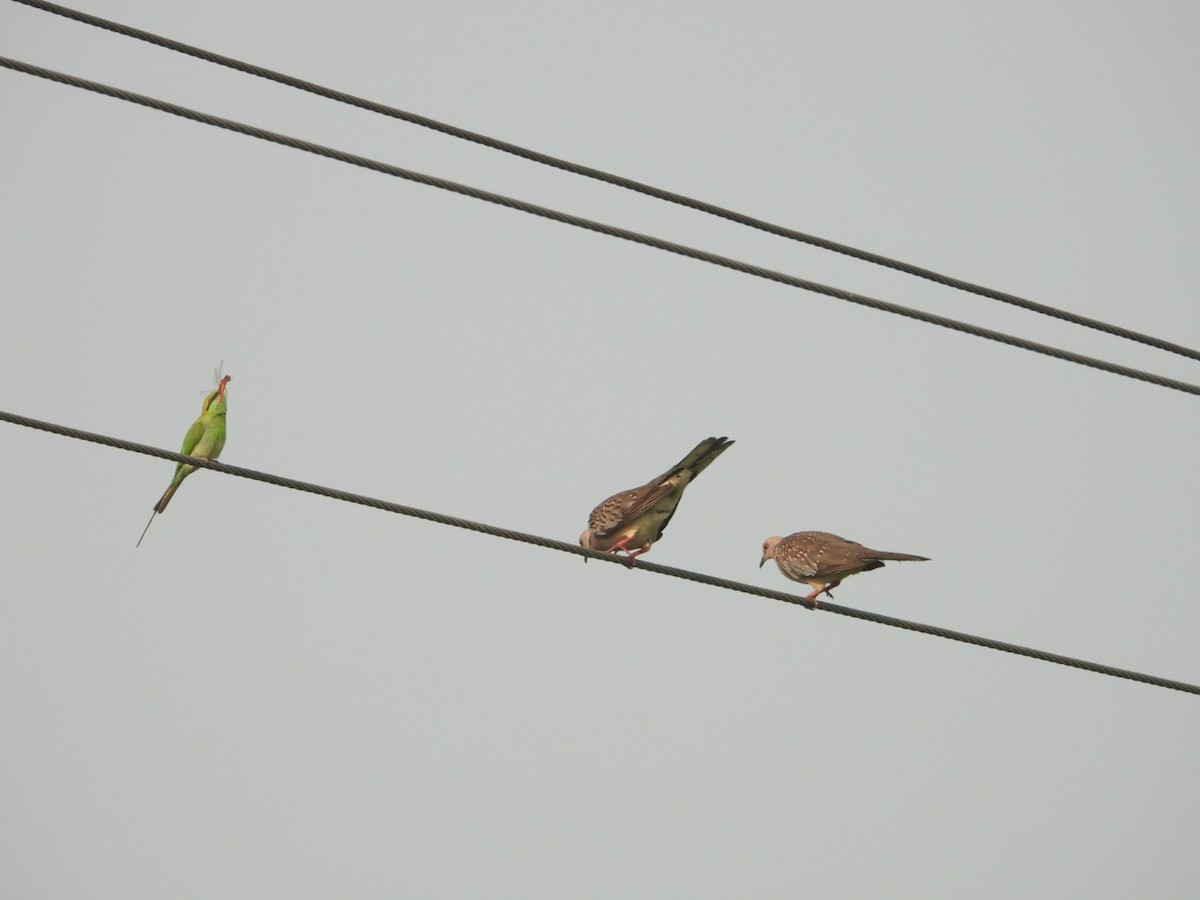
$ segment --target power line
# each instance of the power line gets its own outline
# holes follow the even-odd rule
[[[365,168],[585,229],[680,255],[790,286],[968,334],[1141,381],[1199,396],[1200,386],[1054,347],[978,326],[834,287],[663,239],[577,216],[314,143],[197,111],[161,100],[1,56],[0,66],[172,114],[187,119]]]
[[[683,206],[781,237],[804,243],[1078,325],[1090,328],[1200,361],[1200,351],[1155,337],[939,273],[932,270],[796,230],[605,171],[562,159],[423,116],[323,86],[129,26],[43,0],[13,0],[18,3],[145,42],[352,106],[407,122],[558,169],[604,182],[648,196]]]
[[[0,411],[0,421],[50,433],[216,471],[222,473],[441,524],[611,563],[628,564],[614,555],[585,549],[562,541],[459,518],[362,495],[200,458],[196,458],[150,446]],[[1173,690],[1200,695],[1200,686],[1078,659],[1014,644],[826,602],[814,608],[823,611],[1008,653]],[[715,587],[811,608],[809,602],[799,596],[639,559],[635,570],[669,576]]]

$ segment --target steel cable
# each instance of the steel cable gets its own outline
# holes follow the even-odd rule
[[[1200,386],[1121,365],[863,295],[651,236],[588,219],[491,192],[212,115],[150,97],[1,56],[0,66],[31,75],[130,102],[187,119],[434,187],[588,230],[662,250],[805,290],[990,340],[1141,381],[1199,396]]]
[[[598,169],[575,163],[413,113],[323,86],[129,26],[43,0],[13,0],[18,3],[258,77],[368,111],[387,116],[568,172],[597,180],[668,202],[689,208],[778,236],[804,243],[1078,325],[1096,330],[1199,361],[1200,351],[1192,348],[939,273],[932,270],[768,222],[764,220]]]
[[[181,462],[235,476],[509,540],[516,541],[615,564],[628,565],[626,561],[610,554],[584,549],[575,544],[473,521],[289,478],[189,456],[142,444],[0,411],[0,421],[54,434],[172,461]],[[1200,695],[1200,686],[1039,650],[1020,645],[825,602],[814,608],[818,610],[1083,670],[1177,691]],[[667,576],[813,609],[811,602],[799,596],[639,559],[634,570]]]

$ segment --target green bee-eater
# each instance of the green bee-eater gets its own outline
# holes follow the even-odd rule
[[[203,403],[201,413],[186,434],[180,453],[202,459],[217,460],[226,441],[227,386],[232,377],[227,375],[220,379],[217,389],[208,394]],[[173,496],[185,478],[196,470],[195,466],[179,462],[177,466],[171,483],[155,506],[151,517],[138,542],[139,546],[155,516],[164,512]]]

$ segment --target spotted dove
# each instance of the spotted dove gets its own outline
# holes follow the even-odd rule
[[[774,559],[780,571],[789,579],[809,585],[816,589],[806,597],[815,607],[822,592],[832,598],[831,590],[839,585],[848,576],[882,567],[885,560],[906,561],[927,561],[928,558],[910,554],[876,551],[829,533],[814,531],[803,531],[783,537],[773,536],[764,541],[760,568],[769,559]]]
[[[631,567],[636,557],[646,552],[662,535],[673,515],[688,484],[734,442],[724,437],[710,437],[701,442],[682,460],[665,473],[642,486],[613,495],[598,505],[590,514],[587,528],[580,537],[580,546],[597,551],[617,553],[623,551],[628,555]]]

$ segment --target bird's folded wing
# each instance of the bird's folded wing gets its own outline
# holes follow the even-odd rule
[[[589,519],[589,528],[598,536],[606,536],[625,526],[653,508],[674,487],[673,483],[652,482],[644,486],[614,495],[596,508]]]
[[[204,434],[205,430],[205,426],[202,419],[197,419],[189,429],[185,436],[180,452],[184,455],[193,455],[193,452]]]

